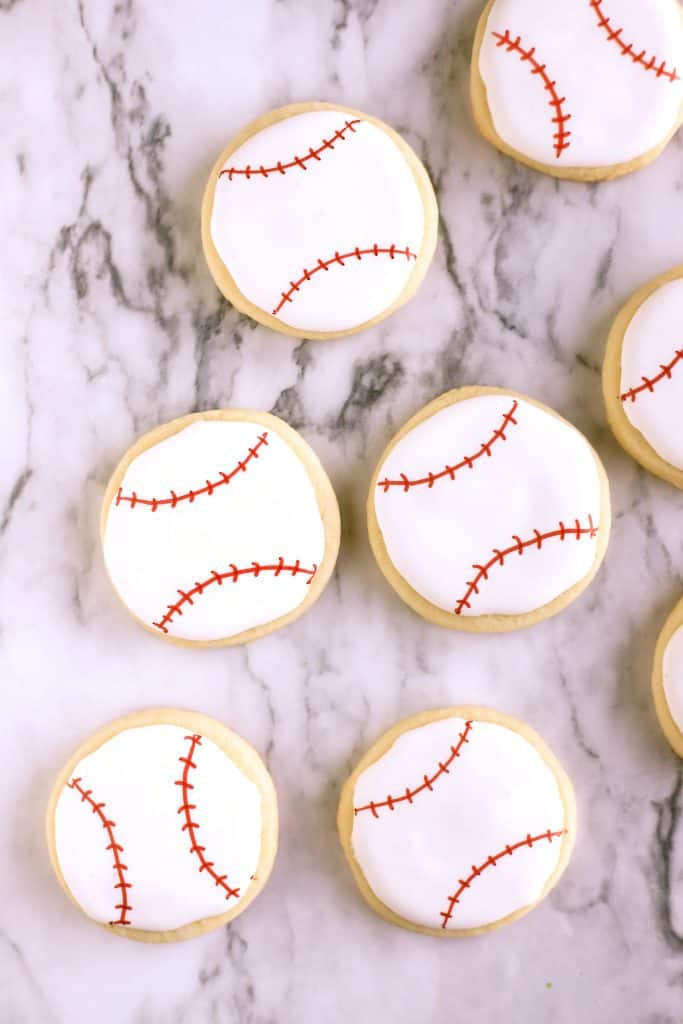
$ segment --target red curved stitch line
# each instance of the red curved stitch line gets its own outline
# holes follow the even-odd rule
[[[233,167],[224,169],[219,173],[219,177],[227,175],[229,182],[236,175],[243,175],[249,180],[253,177],[267,177],[271,174],[277,172],[283,176],[288,170],[294,167],[298,167],[303,170],[308,170],[306,163],[312,160],[320,161],[320,154],[327,149],[333,150],[335,141],[343,141],[345,137],[345,132],[350,131],[355,134],[356,130],[354,126],[361,123],[361,119],[352,119],[345,122],[344,126],[328,139],[324,139],[320,146],[316,149],[310,148],[307,154],[301,157],[295,155],[293,159],[285,163],[280,162],[267,168],[262,165],[256,169],[248,165],[243,169]]]
[[[657,78],[666,77],[671,83],[681,80],[675,67],[673,70],[667,68],[665,60],[658,63],[656,56],[648,58],[644,49],[639,53],[634,49],[633,43],[626,43],[622,37],[623,28],[616,29],[612,28],[611,19],[605,16],[602,9],[603,0],[589,0],[589,5],[596,15],[599,27],[605,30],[608,41],[616,43],[621,52],[622,56],[630,57],[634,64],[640,66],[646,71],[655,73]]]
[[[187,831],[190,838],[190,853],[196,856],[199,861],[199,873],[206,872],[214,880],[215,884],[224,890],[226,900],[240,895],[240,888],[232,888],[227,882],[227,874],[219,875],[215,869],[213,861],[209,861],[205,856],[205,848],[199,842],[195,831],[201,827],[197,822],[193,821],[191,812],[196,810],[196,805],[190,802],[190,791],[194,789],[194,785],[188,781],[190,770],[198,768],[193,759],[196,748],[202,744],[202,735],[194,734],[183,737],[191,744],[187,755],[178,759],[184,766],[181,779],[175,780],[174,784],[181,787],[182,802],[176,813],[183,814],[184,820],[182,827],[183,832]]]
[[[414,797],[425,790],[432,791],[434,782],[443,774],[448,774],[451,764],[459,757],[462,746],[469,742],[468,736],[472,728],[472,721],[468,720],[462,733],[460,733],[458,743],[450,748],[450,755],[445,762],[439,762],[438,769],[431,777],[424,774],[423,783],[413,790],[406,788],[405,794],[398,797],[387,796],[386,800],[378,802],[372,801],[368,804],[354,809],[354,817],[364,811],[370,810],[375,818],[379,817],[377,811],[382,808],[387,807],[393,812],[396,804],[406,801],[412,804]]]
[[[417,259],[417,255],[411,251],[408,246],[404,249],[397,248],[393,243],[390,247],[381,247],[376,244],[372,247],[363,249],[357,247],[353,250],[340,254],[337,250],[332,258],[326,260],[318,259],[317,265],[310,269],[304,268],[302,276],[297,281],[290,281],[290,288],[286,291],[281,293],[281,299],[272,311],[272,315],[277,315],[284,305],[292,302],[292,295],[299,290],[302,284],[311,280],[313,276],[321,271],[328,271],[332,264],[345,265],[344,260],[354,258],[361,260],[363,256],[372,255],[376,256],[387,255],[393,260],[398,256],[405,256],[408,261]]]
[[[518,403],[516,399],[509,411],[505,413],[501,425],[473,456],[466,456],[456,465],[446,467],[438,473],[430,473],[425,477],[410,480],[405,474],[401,474],[399,479],[390,479],[386,478],[376,484],[386,493],[390,487],[399,486],[406,492],[412,487],[427,485],[431,489],[436,481],[445,477],[454,480],[457,472],[464,468],[472,469],[475,461],[484,455],[491,457],[493,444],[498,440],[506,441],[505,430],[510,424],[517,425],[518,421],[513,417],[518,407]]]
[[[492,856],[478,866],[472,865],[471,874],[465,879],[460,879],[458,888],[454,894],[447,897],[449,902],[447,911],[439,913],[443,920],[441,928],[445,929],[453,914],[453,909],[458,903],[463,892],[470,887],[473,880],[479,877],[488,867],[495,867],[500,859],[505,856],[511,855],[516,851],[524,847],[531,848],[536,843],[544,839],[551,843],[553,839],[558,838],[566,834],[568,830],[564,829],[559,831],[553,831],[549,830],[533,837],[529,834],[522,840],[511,845],[506,845],[503,850]]]
[[[128,502],[131,509],[139,505],[150,507],[152,511],[156,511],[160,506],[170,505],[173,509],[181,502],[187,500],[191,503],[199,496],[205,494],[211,496],[217,488],[229,484],[234,477],[240,472],[245,472],[250,461],[259,457],[258,452],[261,447],[268,444],[268,432],[259,435],[256,444],[249,448],[246,458],[240,461],[229,473],[221,472],[220,479],[212,482],[207,480],[205,486],[196,490],[191,490],[178,495],[171,489],[169,498],[142,498],[134,491],[129,495],[124,495],[120,486],[113,504],[118,507],[122,502]]]
[[[639,394],[646,391],[653,392],[656,385],[665,379],[671,379],[673,370],[679,362],[683,361],[683,348],[675,351],[674,358],[667,364],[660,364],[660,368],[661,372],[651,379],[643,375],[642,379],[643,383],[631,389],[620,395],[620,401],[625,402],[628,400],[635,403]]]
[[[532,69],[531,73],[540,77],[544,88],[550,95],[549,105],[554,111],[555,115],[552,119],[552,124],[558,126],[553,136],[555,155],[559,159],[563,152],[569,148],[571,144],[569,140],[572,134],[565,126],[573,116],[564,112],[565,97],[560,97],[556,89],[556,81],[551,79],[546,72],[547,64],[541,64],[535,57],[536,46],[526,50],[521,46],[521,37],[512,38],[507,28],[504,34],[493,31],[493,35],[498,41],[496,45],[500,48],[505,45],[508,53],[515,52],[519,55],[522,62],[529,62]]]
[[[75,777],[66,785],[80,794],[82,802],[87,802],[93,811],[99,818],[109,840],[106,850],[111,850],[113,855],[114,867],[118,880],[113,887],[121,891],[120,902],[113,908],[119,910],[119,918],[108,924],[127,926],[132,922],[126,919],[126,915],[130,913],[133,908],[128,901],[128,890],[134,886],[126,880],[125,873],[128,869],[127,865],[122,862],[120,858],[123,848],[116,840],[113,829],[117,825],[102,811],[106,804],[102,802],[98,803],[92,798],[92,790],[86,790],[80,785],[82,781],[81,777]]]
[[[185,603],[194,604],[193,597],[202,594],[207,586],[215,583],[221,586],[226,579],[236,584],[240,576],[251,575],[257,578],[263,573],[273,572],[276,577],[283,573],[289,573],[293,576],[298,575],[308,575],[307,586],[310,584],[317,570],[316,563],[311,569],[302,567],[299,560],[291,564],[287,564],[281,555],[276,564],[263,564],[253,561],[249,567],[239,568],[232,563],[226,572],[219,573],[214,570],[209,578],[203,581],[196,581],[194,587],[187,591],[177,590],[181,598],[176,602],[167,606],[168,610],[160,620],[152,624],[168,635],[167,626],[175,614],[183,615],[182,608]]]
[[[454,610],[456,615],[460,615],[465,608],[470,608],[470,596],[479,593],[479,585],[482,580],[488,580],[489,570],[496,565],[504,565],[505,558],[511,554],[517,554],[521,556],[527,548],[534,547],[540,549],[545,541],[558,538],[562,541],[569,537],[578,540],[585,536],[593,538],[597,535],[599,527],[595,526],[591,514],[588,518],[588,526],[582,527],[577,519],[574,526],[566,526],[561,520],[556,530],[542,533],[535,529],[533,538],[522,541],[519,536],[513,535],[514,544],[504,549],[494,549],[494,554],[488,562],[482,565],[473,564],[472,568],[478,571],[473,580],[468,581],[465,595],[459,599]]]

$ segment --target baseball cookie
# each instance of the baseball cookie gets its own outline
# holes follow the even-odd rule
[[[603,369],[603,388],[608,418],[615,436],[624,449],[648,470],[678,487],[683,489],[683,433],[681,429],[681,409],[683,405],[683,338],[680,331],[683,318],[683,266],[647,284],[634,295],[619,314],[610,333]]]
[[[670,745],[678,756],[683,758],[683,600],[681,600],[669,617],[659,637],[655,654],[652,683],[655,707],[660,724]]]
[[[570,4],[540,0],[489,0],[479,23],[475,40],[471,73],[471,94],[475,120],[482,135],[503,152],[536,169],[557,177],[590,181],[614,178],[644,166],[659,155],[683,121],[683,22],[678,0],[574,0]]]
[[[368,501],[369,540],[381,571],[403,600],[425,618],[442,626],[459,630],[500,632],[525,627],[555,614],[574,600],[593,578],[604,556],[610,531],[610,505],[607,478],[598,457],[584,436],[556,413],[529,398],[498,388],[468,387],[445,393],[416,414],[399,432],[383,454],[372,480]]]
[[[206,646],[248,642],[294,620],[311,606],[327,584],[337,557],[340,532],[339,511],[332,487],[314,452],[295,431],[273,415],[253,411],[223,410],[188,415],[145,434],[125,455],[109,482],[102,507],[101,534],[105,564],[114,588],[132,615],[151,632],[175,642]]]
[[[438,214],[433,189],[423,165],[402,138],[379,120],[348,108],[322,103],[304,103],[273,110],[250,125],[223,151],[211,173],[204,196],[202,215],[202,240],[209,268],[220,291],[237,309],[276,331],[296,337],[323,339],[351,334],[379,322],[409,299],[423,279],[435,249]]]
[[[549,749],[529,727],[494,711],[473,706],[420,713],[396,725],[369,750],[342,789],[338,820],[340,838],[359,888],[371,908],[393,923],[428,934],[444,936],[481,934],[519,918],[543,899],[558,880],[568,863],[576,833],[576,810],[571,782]]]
[[[267,882],[276,853],[278,824],[276,794],[268,771],[251,745],[214,719],[188,711],[159,709],[128,715],[100,730],[75,752],[59,776],[47,809],[47,834],[50,857],[59,881],[71,900],[88,916],[116,934],[141,941],[160,942],[189,939],[222,925],[243,912]]]

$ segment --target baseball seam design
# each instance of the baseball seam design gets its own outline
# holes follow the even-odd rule
[[[567,526],[560,520],[557,529],[543,533],[535,529],[533,538],[523,540],[517,535],[513,535],[514,544],[504,549],[493,549],[494,554],[490,560],[484,564],[473,564],[472,568],[476,570],[476,576],[467,583],[467,589],[465,593],[458,601],[454,610],[456,615],[461,615],[465,608],[469,609],[471,595],[479,593],[479,584],[489,578],[489,570],[497,565],[504,566],[506,557],[512,554],[523,555],[524,551],[534,547],[540,550],[544,542],[558,538],[562,541],[569,537],[574,537],[577,541],[586,536],[593,538],[597,535],[599,527],[595,526],[591,515],[589,513],[587,526],[582,526],[577,518],[574,526]]]
[[[672,70],[667,68],[665,60],[658,63],[658,59],[654,55],[648,58],[645,49],[637,53],[632,43],[627,43],[622,37],[623,28],[613,29],[610,18],[604,15],[602,7],[603,0],[589,0],[589,5],[596,15],[598,26],[604,30],[608,41],[616,43],[623,56],[630,57],[633,63],[641,67],[646,71],[655,73],[657,78],[664,77],[673,83],[680,80],[676,68]]]
[[[177,589],[180,599],[176,602],[167,606],[167,610],[161,619],[152,623],[155,627],[168,634],[167,626],[176,614],[183,616],[182,608],[186,604],[194,605],[193,598],[197,595],[201,595],[208,586],[215,584],[222,586],[226,579],[236,584],[241,576],[252,575],[257,578],[263,573],[273,573],[276,578],[283,573],[293,575],[305,575],[309,577],[305,583],[309,586],[318,568],[315,563],[312,568],[302,567],[298,558],[294,563],[287,564],[281,555],[276,564],[263,564],[255,561],[249,566],[239,568],[232,562],[227,571],[222,573],[212,570],[211,575],[204,581],[195,581],[194,587],[187,591]]]
[[[476,460],[485,455],[491,458],[493,445],[499,440],[506,441],[505,429],[511,424],[516,426],[518,422],[514,417],[519,401],[515,400],[511,408],[505,414],[501,424],[487,441],[481,444],[480,450],[473,455],[465,455],[461,461],[455,465],[445,467],[442,471],[435,473],[430,472],[426,477],[415,479],[410,479],[402,472],[398,480],[386,478],[376,484],[386,493],[390,487],[401,487],[405,493],[414,487],[426,485],[431,489],[437,480],[447,477],[454,481],[457,472],[464,468],[472,469]]]
[[[154,512],[161,506],[169,506],[174,509],[179,503],[188,500],[191,504],[198,496],[206,494],[210,497],[218,487],[229,484],[238,473],[245,472],[249,463],[259,457],[258,453],[263,446],[268,445],[268,434],[265,432],[258,436],[256,444],[249,448],[247,456],[238,462],[234,468],[228,473],[220,471],[220,479],[213,482],[207,479],[204,487],[178,494],[170,489],[170,496],[165,498],[148,498],[140,497],[134,489],[130,495],[124,495],[120,486],[113,504],[117,507],[122,503],[128,503],[131,509],[141,506],[148,507]]]
[[[516,52],[522,62],[529,62],[531,69],[531,74],[538,75],[550,97],[549,106],[554,110],[554,116],[551,123],[557,127],[553,135],[555,155],[559,159],[563,152],[569,148],[571,144],[569,140],[572,133],[566,129],[566,124],[573,116],[565,112],[566,97],[560,96],[556,89],[557,82],[551,79],[546,71],[547,65],[539,62],[535,56],[536,49],[534,45],[526,51],[521,44],[521,37],[512,38],[508,28],[503,35],[497,31],[492,33],[496,39],[498,48],[505,46],[508,53]]]
[[[187,755],[177,759],[184,765],[182,775],[174,784],[181,787],[182,801],[177,813],[183,815],[184,821],[182,827],[183,832],[187,831],[190,839],[190,853],[196,856],[199,862],[199,873],[206,872],[213,879],[216,886],[224,890],[226,900],[240,895],[240,888],[232,888],[227,882],[227,874],[219,875],[215,869],[214,862],[209,860],[205,856],[206,848],[199,843],[196,832],[201,826],[192,819],[192,812],[196,810],[196,804],[190,802],[190,791],[194,789],[194,785],[189,782],[190,770],[198,768],[193,758],[196,748],[202,744],[202,735],[194,734],[183,737],[190,745]]]
[[[132,922],[126,918],[133,908],[128,901],[128,890],[134,886],[127,881],[125,873],[128,869],[127,865],[122,862],[120,856],[123,852],[123,847],[116,840],[114,829],[117,824],[104,813],[105,802],[95,802],[92,796],[92,790],[81,787],[82,777],[75,777],[66,786],[76,791],[81,796],[81,802],[87,802],[93,813],[97,814],[100,820],[109,840],[106,850],[111,850],[113,857],[113,867],[118,880],[113,888],[120,891],[120,902],[115,904],[114,908],[120,912],[117,920],[109,921],[109,925],[117,925],[128,926]]]
[[[460,755],[461,750],[464,744],[469,742],[468,736],[472,728],[472,720],[467,720],[463,730],[459,735],[458,743],[450,748],[450,756],[443,762],[439,762],[437,771],[431,776],[424,774],[422,783],[414,789],[406,788],[405,794],[397,797],[387,796],[386,800],[377,802],[371,800],[368,804],[354,809],[354,817],[360,813],[370,810],[374,818],[379,818],[378,810],[387,807],[393,812],[395,805],[405,801],[411,804],[416,796],[425,790],[432,791],[434,782],[443,774],[449,774],[451,765]]]
[[[653,392],[656,385],[665,379],[672,379],[672,372],[679,362],[683,362],[683,348],[675,351],[674,358],[667,364],[660,364],[660,373],[652,378],[644,376],[641,378],[643,383],[621,394],[620,399],[623,402],[630,401],[634,403],[636,402],[638,395],[646,391]]]
[[[328,139],[324,139],[317,149],[310,148],[306,156],[300,157],[296,155],[289,161],[285,163],[278,161],[275,165],[268,167],[262,166],[255,168],[248,165],[242,169],[233,167],[224,169],[219,173],[219,177],[226,175],[230,182],[235,175],[246,177],[247,181],[254,177],[261,177],[266,178],[270,175],[276,173],[283,175],[290,169],[297,167],[304,171],[308,170],[307,163],[312,160],[320,161],[322,153],[327,150],[333,150],[335,141],[344,141],[346,132],[356,133],[355,125],[360,124],[360,119],[346,120],[343,127],[339,129]]]
[[[317,264],[311,269],[304,268],[302,276],[295,281],[290,281],[290,288],[281,293],[281,298],[278,304],[272,309],[272,315],[277,315],[284,305],[293,301],[292,297],[294,293],[299,291],[302,284],[311,280],[313,276],[321,271],[328,272],[330,267],[334,264],[345,266],[344,260],[355,258],[359,261],[365,256],[372,255],[376,256],[387,255],[393,260],[398,256],[404,256],[408,262],[412,260],[417,260],[417,255],[411,251],[407,245],[405,249],[397,248],[395,243],[388,247],[380,247],[376,242],[372,247],[362,249],[357,246],[354,250],[340,254],[337,250],[332,257],[326,260],[318,259]]]
[[[453,895],[448,896],[448,909],[439,914],[443,919],[441,927],[446,930],[448,922],[453,915],[453,909],[459,902],[461,896],[465,890],[469,889],[473,880],[477,878],[488,868],[497,866],[498,861],[505,856],[510,856],[516,851],[525,847],[530,848],[536,843],[545,839],[552,844],[553,839],[558,838],[566,834],[567,830],[563,829],[559,831],[547,831],[535,836],[527,834],[526,838],[511,845],[507,844],[501,851],[489,857],[479,866],[472,865],[471,874],[464,879],[459,879],[459,887]]]

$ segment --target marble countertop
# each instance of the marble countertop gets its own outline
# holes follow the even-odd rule
[[[187,3],[0,0],[2,187],[0,545],[3,783],[0,787],[0,1021],[4,1024],[301,1024],[320,1021],[590,1021],[674,1024],[683,1018],[683,775],[656,724],[648,687],[655,634],[681,591],[683,494],[645,474],[611,439],[601,402],[600,367],[609,321],[634,287],[683,260],[683,141],[679,138],[650,169],[600,187],[556,182],[511,163],[477,137],[467,104],[468,61],[481,0],[269,0]],[[605,565],[585,596],[558,617],[523,633],[480,637],[443,631],[415,617],[384,583],[369,553],[362,506],[374,462],[393,430],[425,402],[450,387],[476,383],[510,386],[550,404],[585,430],[605,461],[613,489],[614,530]],[[289,628],[242,648],[196,652],[165,645],[137,627],[116,602],[101,566],[97,525],[102,490],[118,458],[139,433],[178,414],[225,405],[250,406],[279,413],[318,449],[340,497],[345,531],[335,579],[312,611]],[[436,259],[418,296],[390,320],[350,340],[299,344],[256,326],[227,306],[212,284],[201,253],[198,212],[204,180],[217,153],[238,128],[270,107],[307,99],[336,100],[380,116],[402,132],[425,161],[438,191],[443,219]],[[575,856],[562,882],[540,909],[511,927],[477,940],[443,942],[394,929],[365,909],[344,862],[333,827],[340,783],[363,750],[398,717],[458,701],[488,704],[528,720],[556,750],[576,784],[582,826]],[[230,926],[190,943],[161,947],[125,942],[96,928],[68,904],[52,876],[43,836],[43,814],[54,776],[76,744],[118,714],[153,705],[190,706],[226,721],[262,751],[277,783],[282,811],[281,848],[270,884],[253,907]]]

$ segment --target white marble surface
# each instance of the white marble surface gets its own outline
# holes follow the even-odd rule
[[[681,591],[683,495],[639,470],[610,438],[601,402],[599,372],[607,325],[632,288],[683,259],[683,146],[679,138],[654,166],[630,178],[597,187],[557,183],[514,165],[475,136],[467,103],[467,68],[480,0],[212,0],[203,4],[0,0],[2,275],[0,549],[3,784],[0,788],[0,1019],[3,1024],[207,1024],[369,1021],[620,1021],[673,1024],[683,1016],[683,776],[657,727],[648,689],[655,633]],[[586,430],[605,460],[614,492],[613,541],[599,578],[581,600],[554,620],[514,636],[472,637],[429,627],[401,605],[372,564],[362,507],[374,461],[396,425],[443,389],[467,383],[508,385],[550,403]],[[241,649],[199,652],[173,648],[140,630],[118,605],[104,576],[98,545],[98,506],[109,472],[136,434],[175,415],[221,405],[247,405],[275,411],[304,433],[322,456],[340,496],[344,519],[343,549],[334,581],[310,614],[288,629]],[[198,211],[204,179],[217,152],[237,129],[269,107],[303,99],[337,100],[383,117],[406,135],[426,161],[439,192],[444,225],[435,262],[417,298],[388,322],[348,341],[297,344],[253,325],[222,303],[206,271],[199,244]],[[398,717],[428,707],[463,701],[487,703],[528,719],[554,747],[575,779],[581,814],[579,846],[565,878],[542,908],[515,925],[480,940],[447,942],[411,935],[375,919],[360,901],[336,841],[334,819],[340,782],[364,748]],[[264,752],[279,790],[283,822],[280,854],[270,884],[252,908],[231,926],[189,944],[143,947],[99,931],[67,903],[51,874],[43,837],[43,813],[54,775],[74,746],[111,716],[156,704],[189,706],[223,718]]]

